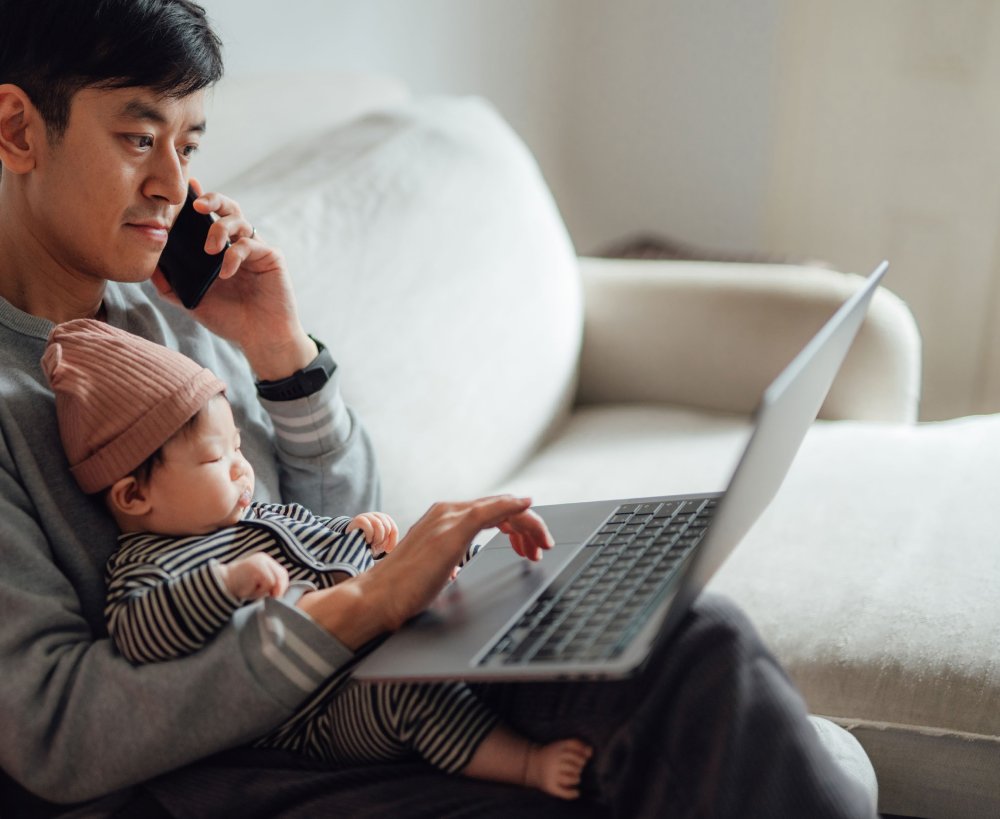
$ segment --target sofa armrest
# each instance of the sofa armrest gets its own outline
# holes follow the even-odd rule
[[[578,403],[636,402],[676,404],[742,414],[751,413],[767,385],[861,281],[859,276],[824,269],[785,265],[601,259],[580,258],[585,297],[585,321]],[[883,287],[877,292],[861,331],[819,415],[823,418],[913,422],[917,419],[920,385],[921,343],[915,320],[903,301]]]

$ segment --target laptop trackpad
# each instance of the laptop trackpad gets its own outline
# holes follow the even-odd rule
[[[538,564],[525,560],[509,550],[484,550],[462,570],[457,580],[447,587],[428,610],[411,621],[358,665],[353,674],[357,679],[429,679],[445,677],[460,677],[492,637],[511,621],[540,590],[559,572],[578,550],[576,545],[555,545]]]
[[[456,581],[448,586],[437,599],[428,612],[459,624],[472,616],[501,620],[509,619],[527,599],[535,594],[555,576],[579,548],[576,544],[558,544],[544,553],[542,560],[538,562],[529,561],[517,555],[508,544],[506,551],[492,550],[484,551],[470,562],[460,573]],[[466,592],[474,590],[474,596]]]

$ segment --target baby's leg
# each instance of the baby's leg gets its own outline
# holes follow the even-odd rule
[[[497,716],[483,705],[466,686],[458,684],[392,684],[368,685],[351,682],[338,693],[325,712],[316,716],[309,728],[308,747],[319,757],[338,762],[400,758],[414,752],[444,772],[532,787],[563,798],[576,798],[582,770],[592,750],[579,740],[564,740],[539,746],[499,725]]]
[[[418,754],[431,764],[448,773],[457,773],[467,766],[481,742],[495,727],[498,718],[464,686],[455,684],[365,684],[352,681],[310,722],[306,749],[314,755],[333,762],[388,760]]]
[[[561,740],[539,746],[499,725],[483,741],[462,773],[467,776],[529,786],[564,799],[574,799],[580,796],[579,785],[583,769],[592,754],[591,747],[576,739]]]
[[[591,754],[590,747],[575,739],[563,740],[540,746],[498,724],[498,718],[466,686],[459,684],[391,684],[369,687],[374,709],[380,715],[383,724],[392,726],[393,736],[400,742],[418,753],[428,762],[449,773],[461,773],[466,776],[532,787],[562,798],[576,798],[582,771]]]

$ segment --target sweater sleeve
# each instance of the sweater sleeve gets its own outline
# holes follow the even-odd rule
[[[82,611],[77,591],[62,568],[28,498],[0,444],[0,548],[4,569],[0,574],[0,612],[4,613],[0,639],[0,735],[11,740],[0,743],[0,768],[28,790],[48,800],[63,803],[95,798],[222,750],[251,741],[279,725],[327,678],[354,655],[293,606],[271,599],[242,607],[214,640],[199,651],[181,659],[136,666],[116,652],[110,639],[96,637]]]
[[[282,498],[287,503],[296,502],[321,515],[352,515],[380,507],[380,492],[374,448],[364,427],[345,403],[341,394],[339,372],[335,371],[323,389],[311,396],[289,401],[260,400],[274,427],[276,450],[279,464]]]

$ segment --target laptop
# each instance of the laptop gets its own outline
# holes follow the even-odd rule
[[[754,416],[752,432],[725,491],[719,492],[536,506],[557,543],[537,564],[516,556],[502,533],[489,541],[428,609],[385,640],[355,667],[356,680],[451,680],[492,681],[625,678],[639,672],[657,644],[667,639],[696,597],[775,496],[856,335],[888,263],[883,261],[765,390]]]

